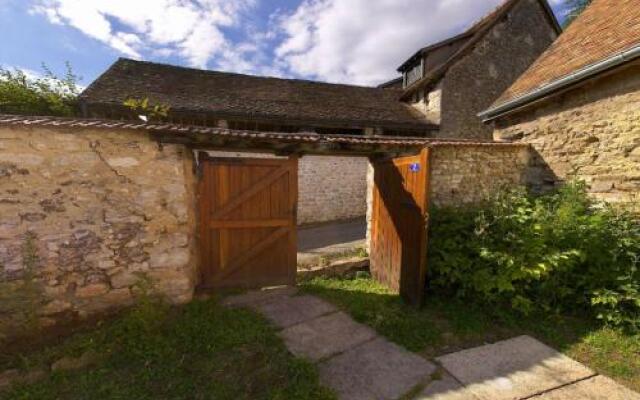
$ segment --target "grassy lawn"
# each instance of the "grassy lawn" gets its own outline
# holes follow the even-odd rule
[[[149,302],[123,316],[105,323],[94,329],[74,335],[60,343],[24,354],[0,354],[0,372],[12,368],[31,370],[47,367],[62,357],[77,357],[88,352],[94,355],[95,363],[90,367],[81,370],[52,373],[44,379],[33,384],[16,386],[0,395],[1,399],[276,399],[333,399],[332,393],[320,386],[314,366],[290,355],[270,325],[258,315],[247,310],[222,308],[213,300],[194,302],[181,308],[170,308]]]
[[[425,307],[419,310],[404,305],[400,299],[369,278],[344,279],[332,278],[316,278],[302,284],[303,290],[323,297],[348,312],[357,320],[370,326],[386,337],[410,350],[432,357],[446,353],[524,334],[529,334],[587,365],[598,372],[611,377],[635,390],[640,391],[640,335],[628,335],[621,331],[603,327],[593,322],[574,318],[544,315],[530,316],[526,318],[512,314],[509,310],[488,309],[451,299],[446,299],[435,296],[428,297]]]

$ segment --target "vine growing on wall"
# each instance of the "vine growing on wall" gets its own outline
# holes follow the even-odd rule
[[[127,107],[137,114],[143,121],[152,121],[161,120],[167,117],[170,110],[170,106],[159,103],[154,104],[150,102],[149,98],[146,97],[141,99],[135,98],[129,98],[124,101],[123,105]]]

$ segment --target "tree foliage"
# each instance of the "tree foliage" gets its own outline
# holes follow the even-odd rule
[[[77,97],[79,93],[78,82],[79,78],[72,70],[71,66],[66,62],[66,71],[64,77],[58,77],[45,65],[43,65],[44,75],[40,77],[31,77],[18,68],[11,70],[0,67],[0,113],[10,114],[31,115],[71,116],[77,114]]]
[[[564,23],[564,27],[566,27],[572,23],[590,4],[593,0],[566,0],[566,17]]]

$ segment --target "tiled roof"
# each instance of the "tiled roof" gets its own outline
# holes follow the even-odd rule
[[[429,51],[436,48],[456,40],[466,39],[466,43],[443,64],[414,83],[404,91],[402,98],[407,98],[418,89],[437,81],[459,60],[475,48],[475,45],[490,31],[493,26],[501,20],[503,16],[509,12],[520,0],[506,0],[498,7],[475,23],[466,31],[454,37],[426,47],[421,50],[421,52]],[[561,30],[550,6],[546,0],[538,0],[543,7],[556,30],[559,34]]]
[[[640,46],[640,0],[594,0],[591,4],[512,86],[497,100],[491,108],[498,107],[511,101],[595,64],[613,57],[636,46]]]
[[[321,125],[323,121],[332,125],[366,127],[388,127],[424,129],[435,128],[418,112],[398,100],[401,91],[397,89],[387,89],[255,76],[195,69],[126,59],[119,59],[80,95],[80,100],[90,105],[108,105],[120,107],[127,98],[148,98],[151,102],[169,105],[173,111],[182,112],[210,113],[220,118],[233,117],[288,121]]]
[[[414,61],[419,60],[420,57],[428,53],[455,42],[470,38],[474,33],[477,29],[480,23],[477,22],[469,29],[462,33],[438,42],[430,44],[420,49],[415,53],[408,59],[399,67],[397,69],[398,72],[402,72],[406,68],[410,66]]]
[[[377,86],[379,88],[397,88],[402,87],[403,79],[402,75],[398,77],[382,83]]]
[[[37,116],[4,115],[0,113],[0,126],[37,126],[61,129],[66,128],[70,129],[85,128],[104,130],[115,130],[120,129],[142,131],[174,135],[178,137],[190,134],[201,134],[208,135],[212,138],[231,138],[263,140],[292,143],[317,143],[354,144],[400,146],[415,146],[419,147],[448,145],[473,146],[522,146],[522,144],[484,140],[464,139],[445,139],[389,136],[324,135],[309,133],[290,133],[247,131],[188,125],[158,123],[160,124],[115,120]]]

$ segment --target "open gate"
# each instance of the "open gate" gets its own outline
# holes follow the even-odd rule
[[[296,283],[296,245],[297,171],[298,161],[296,157],[285,159],[224,158],[209,157],[201,153],[200,175],[198,195],[199,207],[199,239],[201,259],[202,287],[261,287]]]
[[[429,174],[429,149],[425,148],[418,156],[403,157],[373,162],[374,170],[374,179],[370,252],[370,266],[372,277],[398,293],[410,304],[420,305],[423,300],[426,281],[426,255],[427,245]]]

